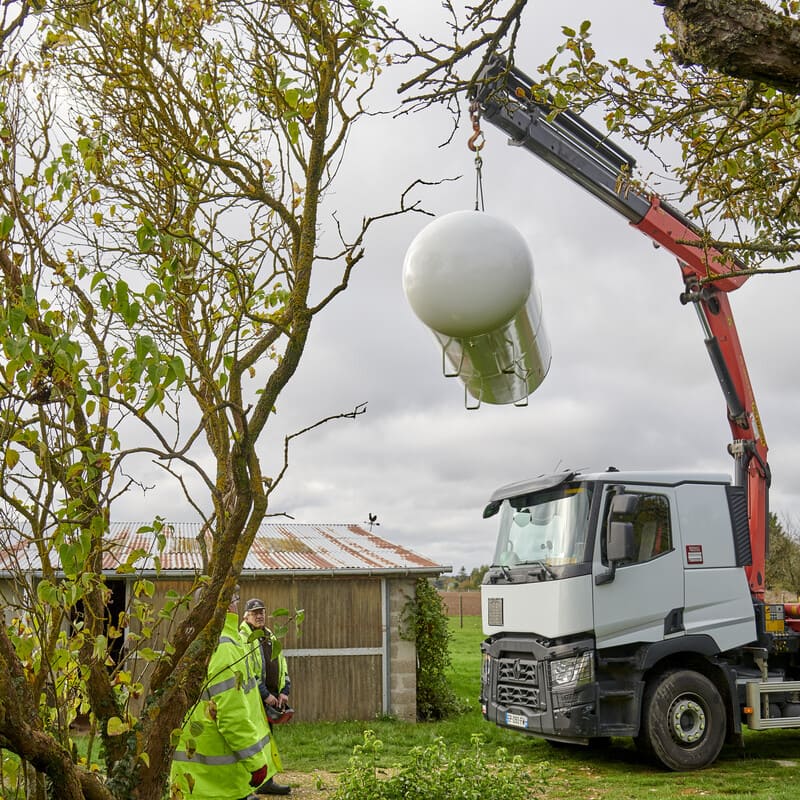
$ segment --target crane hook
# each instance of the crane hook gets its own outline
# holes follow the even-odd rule
[[[484,147],[484,136],[480,126],[480,105],[477,100],[472,100],[469,107],[471,121],[473,132],[468,141],[468,148],[472,151],[477,153]]]
[[[484,140],[483,133],[480,127],[480,105],[476,98],[470,102],[469,110],[473,133],[468,141],[468,149],[475,153],[476,185],[475,211],[484,211],[484,202],[482,178],[482,166],[483,164],[480,152],[484,145]]]

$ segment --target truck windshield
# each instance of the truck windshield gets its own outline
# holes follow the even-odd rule
[[[511,498],[502,502],[500,529],[493,565],[512,567],[519,564],[542,564],[553,567],[582,563],[588,559],[587,547],[589,530],[589,514],[591,502],[591,486],[579,483],[567,483],[552,489]]]

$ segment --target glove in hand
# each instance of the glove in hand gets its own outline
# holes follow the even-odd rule
[[[265,763],[264,765],[257,770],[251,773],[250,786],[258,788],[257,787],[264,783],[267,777],[268,767]]]

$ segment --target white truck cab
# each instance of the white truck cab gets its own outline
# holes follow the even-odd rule
[[[692,769],[713,762],[726,739],[740,732],[742,719],[763,722],[762,707],[748,710],[747,683],[772,682],[772,722],[782,719],[786,727],[800,723],[794,682],[778,698],[774,681],[794,678],[796,647],[777,607],[766,606],[765,616],[782,619],[771,635],[785,635],[786,652],[795,651],[774,674],[763,674],[757,614],[744,569],[751,561],[745,489],[731,485],[728,475],[609,471],[554,474],[500,488],[491,498],[484,516],[499,514],[500,526],[494,559],[482,586],[483,647],[482,708],[487,720],[555,740],[587,744],[613,736],[631,736],[670,769]]]

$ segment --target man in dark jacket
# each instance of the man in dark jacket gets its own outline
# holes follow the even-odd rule
[[[259,677],[258,685],[262,702],[268,718],[278,716],[289,708],[289,695],[291,688],[291,681],[288,674],[286,658],[281,651],[273,658],[276,641],[271,631],[266,628],[266,606],[260,599],[252,598],[245,603],[244,620],[240,627],[241,639],[246,645],[253,663],[253,670]],[[255,791],[259,794],[288,794],[291,790],[289,786],[278,784],[271,778]],[[274,735],[271,741],[273,758],[278,770],[282,768]],[[256,631],[263,631],[263,636],[253,638]]]

